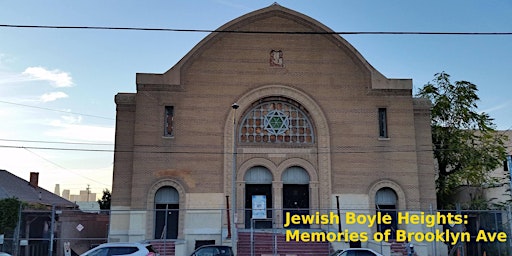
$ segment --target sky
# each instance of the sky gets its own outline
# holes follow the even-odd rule
[[[30,172],[39,172],[39,185],[53,193],[56,183],[75,194],[88,187],[100,196],[104,189],[111,189],[115,127],[115,109],[114,96],[120,92],[136,92],[135,73],[163,73],[174,65],[208,34],[203,32],[170,32],[119,30],[51,29],[0,27],[0,168],[28,181]],[[435,74],[443,71],[451,75],[452,81],[467,80],[479,86],[479,110],[490,114],[499,130],[512,129],[512,83],[510,77],[512,70],[512,35],[341,35],[357,49],[370,64],[388,78],[411,78],[415,91],[433,79]],[[271,5],[275,1],[257,0],[216,0],[186,1],[170,0],[148,1],[118,0],[84,0],[16,1],[0,0],[0,25],[86,26],[213,30],[242,15]],[[284,0],[277,3],[317,20],[336,32],[512,32],[512,1],[446,0],[417,1],[403,0],[376,1],[364,0],[336,0],[328,1]]]

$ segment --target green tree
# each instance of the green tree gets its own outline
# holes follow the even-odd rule
[[[8,233],[13,232],[17,224],[18,220],[18,215],[19,209],[21,202],[16,198],[8,198],[0,200],[0,234]]]
[[[109,210],[111,205],[111,194],[109,190],[108,189],[104,189],[102,198],[97,201],[99,205],[101,210]]]
[[[433,148],[434,156],[437,162],[437,177],[436,182],[438,209],[449,209],[454,207],[454,189],[460,186],[465,185],[481,187],[495,184],[497,181],[488,174],[495,169],[501,165],[506,156],[506,149],[504,143],[507,137],[495,130],[495,125],[492,118],[486,113],[478,112],[477,102],[479,98],[477,94],[477,85],[467,81],[458,81],[452,83],[448,74],[443,72],[435,74],[434,79],[419,90],[417,96],[428,98],[432,102],[431,117]]]

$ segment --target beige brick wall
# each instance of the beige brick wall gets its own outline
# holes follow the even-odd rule
[[[118,107],[116,134],[116,149],[125,149],[131,152],[115,152],[113,206],[129,206],[135,209],[152,209],[150,192],[159,181],[169,179],[180,185],[184,192],[179,197],[192,193],[196,196],[202,193],[231,194],[231,183],[233,120],[232,103],[237,102],[240,106],[235,115],[238,121],[256,100],[271,96],[287,97],[301,104],[311,115],[316,137],[316,144],[297,146],[238,144],[237,172],[242,175],[253,162],[268,161],[276,181],[286,166],[301,165],[311,174],[311,207],[332,207],[332,194],[353,194],[369,200],[361,204],[372,209],[375,195],[369,195],[380,188],[381,184],[395,184],[402,208],[420,209],[435,203],[435,196],[432,155],[421,150],[430,143],[430,134],[428,108],[414,101],[411,94],[412,80],[388,80],[369,65],[353,47],[336,35],[261,34],[213,33],[206,38],[169,71],[163,74],[137,74],[137,92],[133,94],[119,94],[116,100]],[[237,19],[225,25],[222,29],[250,31],[325,31],[326,27],[309,18],[278,6],[273,6]],[[163,137],[164,106],[175,106],[174,138]],[[387,108],[389,139],[378,139],[377,108]],[[272,49],[283,51],[284,67],[270,67],[269,54]],[[238,175],[238,207],[243,206],[243,176]]]

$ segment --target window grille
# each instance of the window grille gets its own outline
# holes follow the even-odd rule
[[[306,111],[297,104],[283,101],[269,101],[258,104],[247,112],[242,119],[238,132],[239,143],[266,143],[311,144],[315,142],[312,124]]]

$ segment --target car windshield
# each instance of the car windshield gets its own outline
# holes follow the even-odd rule
[[[146,248],[149,252],[157,253],[157,251],[151,246],[153,245],[147,245]]]
[[[233,256],[233,252],[232,254],[231,248],[227,247],[222,247],[220,248],[219,249],[220,253],[219,256]]]
[[[227,246],[209,246],[197,250],[194,255],[197,256],[233,256],[233,254],[231,248]]]
[[[338,250],[334,252],[329,255],[330,256],[337,256],[340,252],[342,250]]]

